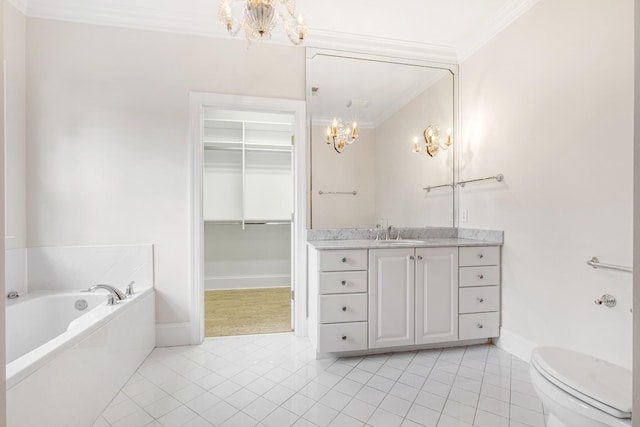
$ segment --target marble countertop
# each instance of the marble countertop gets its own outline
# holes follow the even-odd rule
[[[494,241],[460,238],[454,237],[452,238],[434,238],[416,239],[394,240],[369,240],[359,239],[350,240],[346,239],[334,240],[322,240],[308,241],[307,244],[318,250],[341,249],[362,249],[393,248],[420,247],[449,247],[501,245],[502,244]]]

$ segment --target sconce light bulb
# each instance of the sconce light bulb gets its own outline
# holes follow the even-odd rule
[[[447,135],[450,136],[452,132],[452,130],[453,129],[449,128],[446,130]]]
[[[416,136],[413,137],[413,142],[414,144],[418,144],[418,137]]]
[[[297,22],[299,25],[303,25],[304,24],[303,17],[300,13],[297,18]]]

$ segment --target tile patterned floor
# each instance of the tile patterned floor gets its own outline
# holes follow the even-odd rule
[[[209,338],[201,346],[156,348],[96,421],[92,427],[187,426],[191,427],[212,426],[334,426],[343,427],[360,426],[383,427],[405,426],[460,427],[545,427],[542,406],[530,384],[526,363],[495,347],[486,345],[346,358],[316,360],[308,339],[298,338],[291,333],[253,336]]]

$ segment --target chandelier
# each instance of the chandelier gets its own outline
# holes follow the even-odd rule
[[[430,125],[423,131],[423,135],[425,143],[425,151],[430,157],[434,157],[441,149],[444,150],[448,149],[452,144],[451,129],[447,129],[447,139],[443,145],[440,141],[440,130],[438,126]],[[415,153],[420,153],[421,149],[418,142],[418,137],[413,138],[414,147],[412,151]]]
[[[353,144],[357,137],[357,122],[353,122],[351,127],[346,127],[341,119],[334,119],[331,124],[327,129],[326,143],[330,145],[332,144],[336,152],[341,153],[347,145]]]
[[[235,37],[242,27],[249,42],[255,40],[269,40],[278,20],[280,20],[289,39],[295,45],[299,45],[303,42],[307,32],[302,16],[296,12],[295,0],[221,0],[219,10],[220,21],[225,25],[229,33]],[[231,3],[242,3],[242,15],[239,19],[233,16]]]

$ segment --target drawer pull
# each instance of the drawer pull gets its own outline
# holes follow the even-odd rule
[[[345,286],[346,284],[346,280],[342,280],[341,283],[342,286]]]
[[[483,303],[485,301],[482,297],[478,297],[480,298],[477,298],[477,300],[479,303]]]
[[[481,252],[479,255],[478,253],[478,258],[482,259],[484,256]]]
[[[478,277],[478,279],[484,279],[484,278],[483,274],[479,274]]]
[[[410,256],[409,258],[410,260],[414,260],[416,258],[414,256]]]
[[[420,254],[417,258],[419,259],[417,260],[423,260],[423,258]]]
[[[346,306],[343,306],[342,309],[343,312],[346,312],[347,308]]]
[[[477,325],[478,330],[479,329],[483,329],[483,324],[479,323]]]
[[[345,257],[344,256],[341,260],[342,263],[346,263],[347,262],[347,258]]]
[[[344,341],[346,341],[347,337],[346,335],[345,335],[340,338]]]

